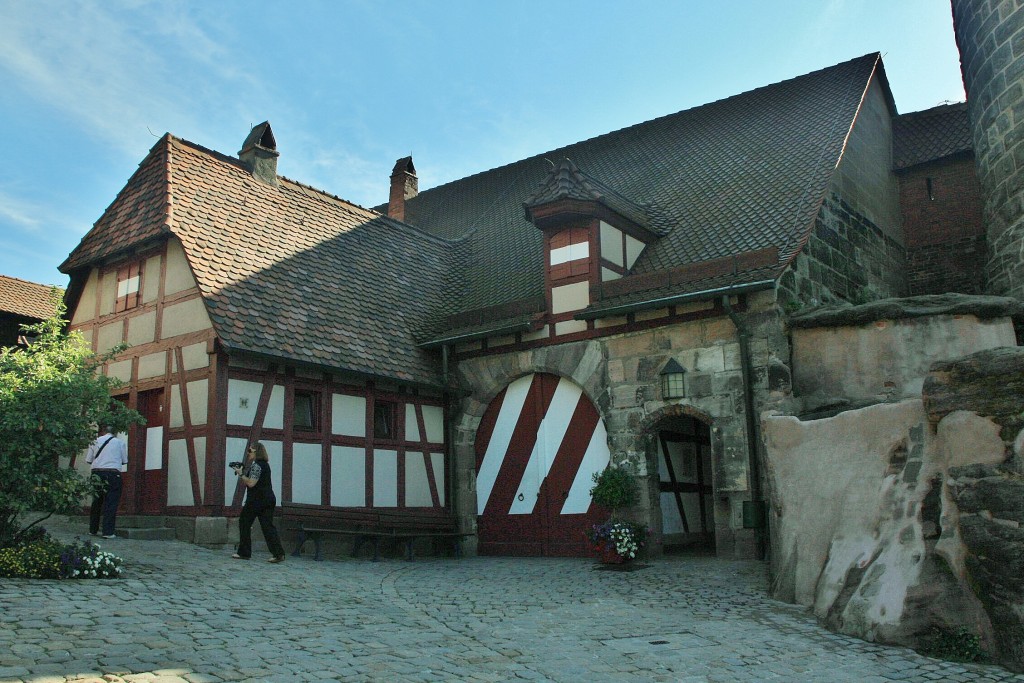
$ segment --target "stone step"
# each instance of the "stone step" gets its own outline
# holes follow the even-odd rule
[[[175,529],[168,527],[123,527],[119,522],[116,532],[117,536],[132,540],[176,540],[176,535]]]
[[[116,526],[119,528],[135,528],[139,529],[150,528],[165,528],[165,520],[164,516],[156,515],[152,516],[144,515],[121,515],[119,514],[116,519]]]

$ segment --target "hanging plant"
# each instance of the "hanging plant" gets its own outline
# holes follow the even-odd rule
[[[610,465],[600,472],[594,473],[593,480],[595,484],[589,492],[594,503],[613,512],[617,509],[634,505],[638,499],[638,487],[635,475],[629,470],[624,467]]]

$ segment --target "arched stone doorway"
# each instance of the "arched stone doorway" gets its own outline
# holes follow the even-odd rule
[[[592,475],[605,467],[609,461],[607,434],[598,411],[579,385],[566,378],[543,373],[522,376],[512,382],[491,401],[482,418],[475,438],[477,495],[478,552],[483,555],[508,555],[583,556],[589,553],[584,532],[592,525],[601,522],[606,513],[592,504],[589,492],[593,484]]]
[[[716,552],[713,447],[712,431],[708,423],[693,415],[681,412],[660,418],[649,431],[648,463],[650,473],[657,473],[657,504],[660,514],[663,551],[667,554],[685,553],[712,554]]]

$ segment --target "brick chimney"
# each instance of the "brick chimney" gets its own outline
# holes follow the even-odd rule
[[[418,180],[411,156],[397,160],[390,178],[390,191],[387,215],[401,221],[405,221],[405,201],[418,195]]]
[[[269,121],[264,122],[253,127],[238,154],[241,161],[252,174],[256,178],[263,182],[278,187],[277,162],[279,154],[276,148],[276,142]]]

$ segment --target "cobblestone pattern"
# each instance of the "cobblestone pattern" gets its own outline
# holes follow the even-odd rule
[[[101,680],[164,683],[231,681],[671,681],[692,683],[714,681],[854,681],[861,683],[952,681],[1024,681],[1001,668],[940,662],[901,648],[883,647],[825,631],[804,609],[766,599],[765,564],[702,558],[663,558],[632,572],[598,571],[588,559],[482,558],[404,561],[337,560],[321,562],[291,557],[282,565],[231,560],[229,550],[211,550],[173,541],[116,540],[104,542],[104,548],[125,557],[128,569],[122,579],[73,582],[0,580],[0,681],[40,683]],[[68,539],[72,530],[50,528]]]
[[[966,92],[988,236],[989,254],[987,273],[989,293],[1024,297],[1024,4],[1010,0],[953,0],[954,31],[961,58],[961,66]]]

